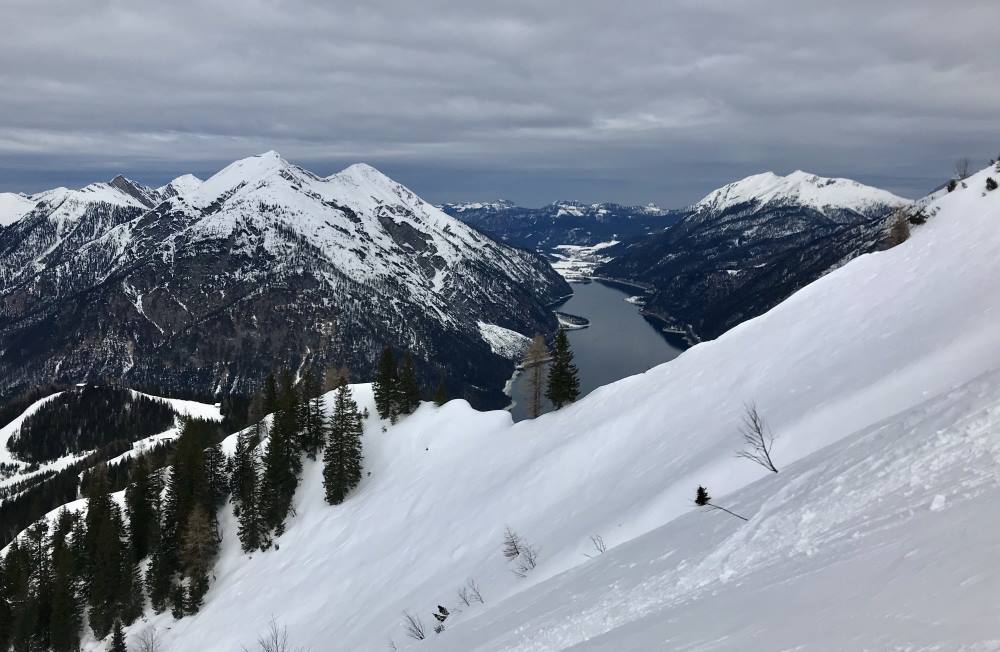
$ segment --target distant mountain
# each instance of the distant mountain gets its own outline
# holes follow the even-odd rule
[[[121,176],[77,190],[61,188],[27,197],[33,206],[0,232],[0,395],[30,384],[111,377],[169,392],[203,394],[251,391],[272,370],[286,366],[299,373],[335,365],[349,367],[359,380],[369,379],[377,353],[387,344],[413,352],[421,381],[430,386],[443,373],[452,391],[483,405],[498,406],[504,399],[500,390],[514,368],[512,360],[495,353],[479,324],[491,325],[524,335],[554,330],[556,321],[546,304],[569,292],[567,284],[537,255],[497,243],[432,206],[370,166],[357,164],[329,177],[316,176],[271,152],[233,163],[203,182],[187,174],[160,188],[149,188]]]
[[[589,245],[657,232],[673,224],[677,220],[674,212],[664,210],[652,204],[644,206],[627,206],[611,203],[589,204],[571,201],[555,202],[539,208],[520,207],[506,200],[489,202],[457,203],[445,204],[440,207],[443,211],[502,241],[532,250],[549,251],[561,244]]]
[[[630,241],[602,251],[613,259],[598,267],[595,274],[638,283],[648,288],[644,310],[664,321],[669,327],[686,332],[691,340],[715,338],[736,324],[766,311],[800,288],[856,256],[888,247],[893,239],[890,229],[897,211],[911,202],[885,191],[845,179],[831,179],[797,171],[783,177],[770,172],[752,176],[720,188],[679,214],[679,222],[669,230]]]

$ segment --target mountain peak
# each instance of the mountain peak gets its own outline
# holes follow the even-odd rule
[[[251,183],[269,175],[278,170],[293,167],[274,150],[270,150],[261,154],[248,157],[235,161],[199,184],[198,189],[198,198],[201,203],[210,203],[222,195],[231,191],[238,187]]]
[[[711,192],[693,206],[694,210],[718,212],[743,203],[755,203],[760,206],[775,203],[801,204],[817,210],[829,209],[846,209],[864,213],[873,208],[906,205],[909,201],[887,191],[844,178],[827,178],[801,170],[795,170],[785,177],[769,171],[749,176]]]

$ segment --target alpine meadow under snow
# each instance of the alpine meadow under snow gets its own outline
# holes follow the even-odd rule
[[[318,650],[540,651],[545,650],[967,650],[1000,650],[995,601],[1000,585],[996,518],[1000,515],[1000,293],[1000,195],[982,190],[991,169],[965,179],[967,185],[928,203],[929,220],[896,248],[858,258],[807,286],[773,309],[649,372],[611,384],[556,412],[515,424],[506,412],[477,412],[460,399],[438,407],[428,402],[393,426],[376,418],[370,385],[354,385],[355,398],[372,413],[364,433],[365,472],[360,486],[339,506],[324,503],[321,463],[307,461],[286,531],[267,552],[241,553],[231,512],[222,515],[223,543],[202,611],[176,622],[169,614],[150,615],[128,628],[130,641],[155,626],[167,650],[228,651],[254,645],[272,617],[287,629],[292,645]],[[740,420],[748,403],[755,404],[775,434],[776,475],[737,457]],[[507,527],[537,553],[536,565],[520,570],[502,551]],[[693,506],[699,485],[748,522]],[[404,611],[424,623],[427,640],[410,639],[403,630]],[[465,605],[457,593],[473,579],[484,600]],[[450,612],[439,635],[430,630],[440,604]],[[90,640],[85,649],[102,651],[104,644]]]

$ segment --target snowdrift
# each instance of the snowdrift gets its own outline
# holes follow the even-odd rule
[[[341,507],[324,504],[319,463],[307,463],[287,531],[265,554],[241,555],[231,514],[222,516],[225,535],[211,590],[201,613],[175,622],[167,613],[133,625],[130,636],[155,625],[169,650],[229,651],[254,644],[272,616],[287,627],[293,644],[313,650],[422,650],[768,650],[1000,649],[995,600],[999,593],[1000,391],[1000,193],[983,193],[986,171],[967,179],[968,187],[933,201],[931,219],[898,248],[857,259],[798,292],[775,309],[644,374],[599,389],[568,409],[514,425],[506,412],[476,412],[461,400],[438,408],[427,404],[393,427],[368,420],[365,436],[366,478]],[[777,476],[734,456],[744,402],[754,401],[776,434]],[[521,579],[500,553],[506,525],[539,549],[539,565]],[[692,507],[696,485],[706,484],[718,502],[750,517],[748,523]],[[401,623],[404,610],[421,617],[429,633],[426,641],[406,639]],[[473,577],[486,602],[459,609],[455,592]],[[443,634],[430,632],[437,604],[453,610]],[[370,386],[357,385],[356,398],[374,414]],[[589,538],[600,534],[610,550],[597,555]]]

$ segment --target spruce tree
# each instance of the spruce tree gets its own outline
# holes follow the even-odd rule
[[[116,620],[113,627],[112,637],[109,649],[109,652],[127,652],[127,647],[124,632],[121,621]]]
[[[104,638],[108,634],[117,615],[120,592],[123,582],[124,525],[119,509],[108,494],[109,487],[106,467],[101,463],[92,473],[88,487],[88,507],[86,519],[87,598],[89,622],[96,638]]]
[[[208,588],[208,574],[218,549],[218,540],[213,521],[202,505],[198,505],[191,511],[184,529],[181,551],[181,556],[186,576],[190,579],[188,595],[184,607],[185,613],[196,613],[201,606],[204,595]]]
[[[328,441],[324,454],[324,484],[326,500],[331,504],[341,504],[351,490],[361,481],[363,454],[362,446],[363,424],[362,415],[359,413],[350,388],[346,383],[342,383],[336,394],[333,414],[330,421]]]
[[[158,542],[160,530],[159,523],[160,514],[159,505],[162,486],[159,473],[152,470],[146,456],[140,455],[136,461],[131,474],[130,483],[125,492],[126,504],[134,556],[139,561],[148,556]]]
[[[411,354],[407,351],[403,356],[399,371],[396,395],[397,410],[399,414],[410,414],[418,407],[421,399],[419,385],[416,378]]]
[[[0,559],[0,650],[5,651],[9,649],[11,633],[11,625],[13,618],[13,610],[11,605],[7,579],[7,574],[5,560]]]
[[[229,494],[228,479],[226,468],[227,460],[219,442],[205,450],[205,465],[212,505],[216,509],[226,503]]]
[[[316,375],[307,370],[302,382],[302,389],[299,407],[299,443],[300,447],[310,459],[316,459],[317,453],[323,444],[324,412],[323,408],[322,387]]]
[[[448,401],[448,393],[445,381],[444,374],[442,373],[434,393],[433,399],[436,405],[440,406],[444,404]]]
[[[49,645],[54,652],[73,652],[79,648],[80,632],[82,617],[76,587],[73,550],[67,542],[67,535],[75,522],[71,513],[63,509],[57,518],[57,525],[51,541],[52,552],[51,571],[51,605],[49,621]],[[5,649],[1,642],[0,649]]]
[[[546,396],[553,406],[558,409],[569,403],[573,402],[579,397],[580,388],[577,368],[573,361],[573,356],[565,330],[560,328],[555,339],[555,348],[549,370]]]
[[[398,389],[397,367],[394,352],[390,346],[385,346],[378,360],[375,378],[373,382],[373,388],[376,410],[381,418],[394,421],[398,413],[397,401]]]
[[[293,500],[301,470],[301,461],[296,443],[298,436],[298,424],[297,397],[289,374],[285,373],[282,379],[282,385],[278,400],[278,409],[275,413],[263,460],[262,484],[263,512],[266,525],[278,535],[283,533],[287,516]]]
[[[233,457],[232,471],[230,483],[234,508],[238,521],[238,534],[243,552],[250,552],[256,549],[262,549],[266,545],[264,535],[265,525],[262,518],[260,499],[260,466],[256,451],[256,444],[263,439],[264,425],[259,421],[250,432],[239,435]]]

